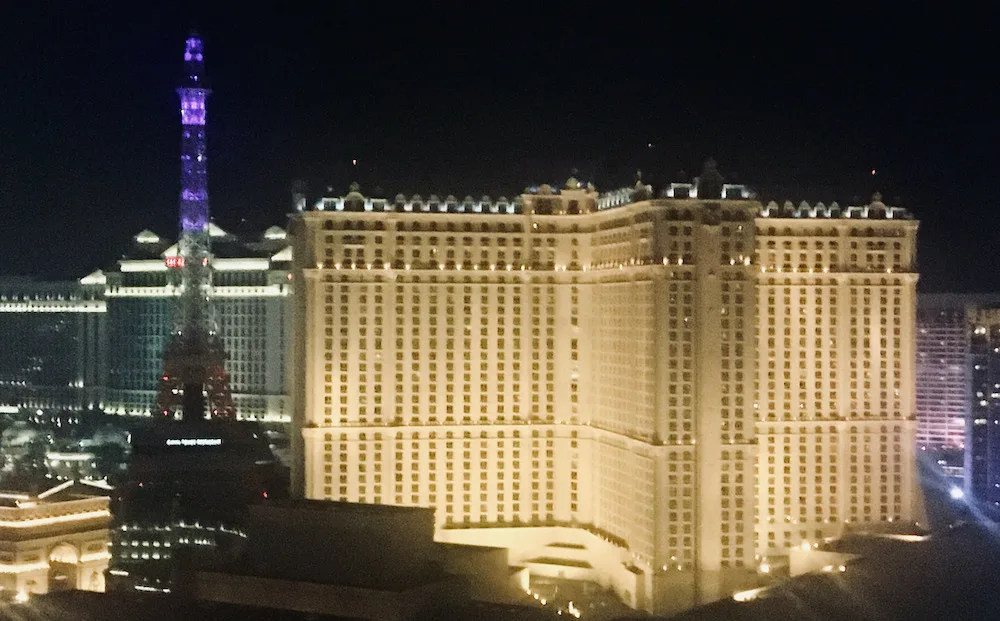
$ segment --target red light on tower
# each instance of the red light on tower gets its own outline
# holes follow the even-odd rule
[[[165,263],[168,268],[176,269],[177,268],[182,268],[184,264],[184,260],[183,256],[170,256],[165,258]]]

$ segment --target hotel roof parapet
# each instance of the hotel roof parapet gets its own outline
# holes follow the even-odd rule
[[[652,195],[652,186],[639,184],[599,193],[590,185],[577,182],[577,188],[560,188],[546,184],[525,188],[524,193],[511,200],[502,196],[496,199],[484,195],[478,199],[468,196],[460,201],[450,194],[443,200],[433,193],[425,199],[420,193],[409,197],[399,193],[392,199],[363,196],[357,189],[342,197],[323,197],[314,203],[314,211],[385,213],[389,212],[408,213],[493,214],[518,215],[532,213],[547,215],[587,213],[586,208],[576,212],[564,208],[543,213],[528,207],[537,199],[555,198],[564,201],[577,200],[592,201],[596,211],[604,211],[648,200]],[[827,205],[820,201],[811,205],[804,200],[796,206],[790,200],[780,204],[772,200],[766,204],[760,203],[758,218],[821,219],[914,219],[906,208],[885,205],[877,193],[869,204],[842,207],[836,201]],[[698,199],[698,187],[696,183],[672,183],[661,191],[660,198],[677,200]],[[722,188],[722,200],[757,200],[757,194],[745,185],[724,184]]]

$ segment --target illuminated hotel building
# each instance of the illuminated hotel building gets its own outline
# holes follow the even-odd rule
[[[0,411],[10,413],[25,409],[58,409],[77,410],[92,407],[100,401],[105,364],[104,351],[106,304],[95,292],[82,289],[74,282],[45,282],[16,278],[0,278],[0,378]]]
[[[109,413],[147,415],[155,405],[156,391],[163,364],[163,350],[172,325],[178,277],[168,265],[177,258],[177,244],[145,229],[132,238],[129,248],[110,270],[98,270],[74,282],[41,282],[22,279],[0,280],[0,337],[5,345],[0,351],[0,412],[16,412],[22,409],[71,409],[102,408]],[[286,377],[286,342],[291,325],[289,271],[292,248],[284,230],[273,226],[258,236],[235,236],[212,224],[214,305],[225,345],[238,418],[288,423],[291,410]]]
[[[658,198],[644,185],[603,194],[571,178],[561,190],[542,185],[515,198],[364,197],[355,186],[346,197],[324,199],[294,215],[296,299],[294,421],[303,428],[303,492],[309,498],[435,507],[439,540],[509,547],[511,561],[535,574],[587,578],[612,586],[632,606],[664,612],[734,590],[754,579],[764,559],[785,555],[792,546],[837,534],[844,522],[911,520],[921,513],[914,463],[915,248],[917,224],[904,209],[885,206],[877,196],[867,206],[761,204],[744,186],[724,185],[711,166],[697,184],[671,184]]]
[[[0,492],[0,591],[22,600],[32,595],[60,589],[104,590],[104,572],[108,565],[109,487],[99,482],[68,481],[40,493]]]
[[[286,390],[285,343],[290,325],[290,247],[283,228],[269,227],[260,238],[238,238],[211,224],[213,302],[228,358],[227,362],[238,418],[275,422],[290,421],[290,405]],[[170,333],[179,280],[178,260],[178,245],[147,230],[136,235],[128,253],[109,272],[96,272],[80,280],[83,286],[97,288],[107,304],[108,366],[104,407],[109,413],[147,415],[155,407],[156,391],[163,364],[163,350]]]

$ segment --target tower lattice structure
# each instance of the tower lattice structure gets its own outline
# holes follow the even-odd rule
[[[212,289],[206,144],[206,101],[211,92],[204,82],[203,46],[200,38],[193,34],[186,40],[184,81],[178,90],[182,124],[181,159],[180,231],[177,257],[167,257],[168,266],[180,272],[179,296],[174,315],[174,325],[170,340],[165,349],[163,373],[160,380],[157,402],[158,409],[164,416],[173,416],[182,411],[190,412],[192,407],[203,410],[212,418],[235,418],[229,375],[225,367],[226,354],[219,334],[211,300]]]

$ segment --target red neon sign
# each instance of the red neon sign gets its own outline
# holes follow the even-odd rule
[[[184,260],[183,256],[170,256],[165,258],[165,263],[168,268],[181,268],[184,264]]]

